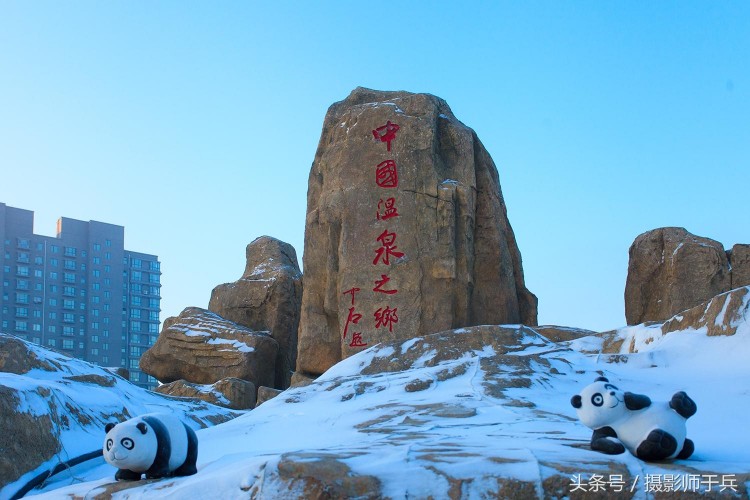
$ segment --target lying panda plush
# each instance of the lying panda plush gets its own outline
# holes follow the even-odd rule
[[[686,437],[686,420],[697,412],[697,405],[685,392],[679,392],[674,395],[669,403],[664,402],[654,403],[646,396],[621,391],[604,377],[598,377],[594,383],[584,388],[579,395],[572,396],[571,405],[576,408],[578,416],[582,423],[594,431],[591,440],[591,449],[607,454],[621,454],[627,449],[633,454],[644,461],[655,461],[669,458],[686,459],[691,456],[694,450],[694,443]]]
[[[106,435],[103,447],[104,458],[109,463],[119,469],[115,476],[115,480],[140,480],[142,474],[146,473],[146,478],[157,478],[171,476],[187,476],[197,473],[196,464],[198,449],[197,436],[193,430],[173,415],[152,413],[143,415],[118,424],[108,423],[105,427]]]

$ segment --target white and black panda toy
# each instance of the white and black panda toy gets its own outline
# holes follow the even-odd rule
[[[105,461],[118,468],[115,480],[140,480],[143,473],[148,479],[172,476],[187,476],[197,473],[196,465],[198,450],[198,440],[194,431],[173,415],[152,413],[139,416],[118,424],[109,423],[105,426],[106,434],[103,447]]]
[[[584,388],[580,394],[572,397],[571,404],[576,408],[578,416],[582,423],[594,431],[591,440],[591,449],[607,454],[621,454],[627,448],[632,454],[645,461],[654,461],[672,458],[685,459],[691,456],[694,450],[694,443],[686,437],[686,420],[697,412],[697,405],[685,392],[676,392],[669,402],[652,402],[649,397],[622,391],[612,384],[604,377],[598,377],[594,383]]]

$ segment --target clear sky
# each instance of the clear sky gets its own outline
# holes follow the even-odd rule
[[[509,214],[523,258],[527,285],[539,298],[539,322],[604,330],[624,325],[624,292],[629,246],[639,233],[662,226],[681,226],[725,244],[750,243],[750,3],[737,1],[501,2],[384,2],[0,1],[0,202],[35,211],[35,233],[53,235],[58,216],[123,224],[127,249],[157,254],[163,263],[162,320],[188,306],[206,307],[213,286],[242,276],[245,244],[264,233],[293,244],[302,263],[307,180],[327,107],[357,87],[432,93],[445,99],[460,120],[474,128],[497,164]]]

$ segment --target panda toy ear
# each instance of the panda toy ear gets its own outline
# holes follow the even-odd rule
[[[136,426],[142,434],[146,434],[148,428],[146,424],[142,422],[141,422],[136,425]]]
[[[601,376],[596,379],[595,382],[603,382],[607,383],[610,381],[605,377]]]
[[[110,422],[105,425],[105,432],[107,433],[111,431],[115,426],[116,424]]]
[[[576,395],[571,398],[571,403],[573,407],[578,409],[582,407],[582,399],[580,395]]]

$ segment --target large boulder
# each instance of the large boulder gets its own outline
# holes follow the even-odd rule
[[[731,288],[731,283],[729,263],[722,244],[710,239],[693,235],[683,228],[667,227],[646,232],[637,237],[629,250],[629,261],[625,295],[625,309],[627,325],[632,325],[653,321],[662,322],[682,311],[693,307]]]
[[[254,331],[230,321],[204,309],[192,307],[182,311],[179,316],[167,318],[156,343],[142,355],[140,362],[140,369],[165,383],[182,379],[197,384],[212,384],[229,376],[249,381],[257,387],[261,385],[272,385],[275,377],[275,361],[279,344],[266,332]]]
[[[735,244],[731,250],[727,252],[731,268],[731,288],[734,289],[750,285],[750,245],[746,244]]]
[[[217,286],[212,292],[208,309],[229,320],[257,331],[269,331],[271,336],[278,342],[279,347],[276,360],[276,370],[274,386],[282,389],[289,386],[291,374],[296,365],[297,341],[302,293],[302,274],[299,268],[295,250],[291,245],[267,236],[263,236],[248,244],[246,250],[246,265],[244,273],[238,281]]]
[[[304,287],[299,335],[297,370],[310,374],[320,374],[335,363],[375,343],[415,337],[447,329],[480,324],[537,324],[537,299],[525,287],[520,253],[507,215],[496,166],[473,130],[456,119],[446,102],[434,95],[376,91],[357,87],[346,100],[331,106],[325,119],[322,134],[309,179],[304,258]]]

